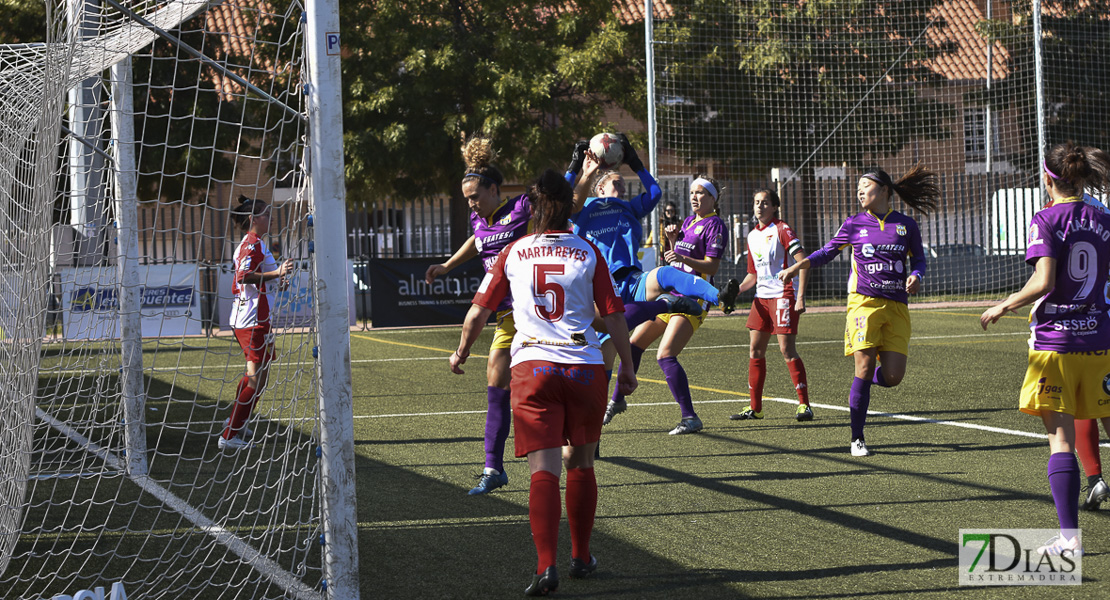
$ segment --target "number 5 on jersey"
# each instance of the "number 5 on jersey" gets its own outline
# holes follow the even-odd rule
[[[533,294],[535,298],[535,312],[541,319],[551,322],[559,321],[563,316],[565,308],[565,291],[562,285],[547,278],[551,275],[562,275],[565,271],[565,264],[535,264],[533,271]]]

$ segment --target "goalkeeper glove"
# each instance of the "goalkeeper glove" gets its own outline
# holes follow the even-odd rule
[[[573,173],[577,175],[581,172],[589,147],[589,142],[585,140],[579,140],[574,147],[570,163],[567,168],[567,172]]]
[[[626,135],[622,133],[617,134],[620,139],[624,156],[624,163],[628,165],[634,172],[639,172],[645,168],[643,163],[630,143]]]

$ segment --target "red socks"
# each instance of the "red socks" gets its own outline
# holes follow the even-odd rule
[[[228,426],[222,434],[225,439],[231,439],[242,427],[249,418],[255,401],[255,389],[249,386],[249,379],[244,376],[241,380],[238,386],[237,397],[232,409]]]
[[[1077,419],[1074,421],[1075,427],[1075,447],[1086,476],[1091,477],[1102,473],[1100,458],[1098,419]]]
[[[529,498],[529,516],[533,539],[537,551],[538,559],[536,574],[542,574],[548,567],[556,564],[557,553],[558,531],[562,508],[559,490],[559,477],[548,471],[540,471],[532,473]]]
[[[756,412],[762,412],[762,400],[764,384],[766,377],[766,359],[749,358],[749,389],[751,409]]]
[[[566,499],[567,516],[571,535],[572,558],[577,558],[588,564],[591,556],[589,547],[589,543],[595,519],[598,495],[598,491],[594,468],[576,468],[567,470]]]
[[[529,498],[529,516],[533,539],[538,554],[537,575],[556,563],[559,523],[562,514],[559,490],[559,478],[549,471],[538,471],[532,474]],[[588,563],[591,555],[589,545],[596,514],[598,491],[594,468],[567,469],[566,496],[567,516],[571,536],[572,556]]]
[[[786,360],[786,365],[796,389],[800,404],[809,405],[807,378],[804,364],[800,358]]]

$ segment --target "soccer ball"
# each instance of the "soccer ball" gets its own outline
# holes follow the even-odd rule
[[[612,168],[620,165],[623,160],[623,149],[620,138],[614,134],[610,133],[599,133],[590,140],[590,149],[599,161],[601,168]]]

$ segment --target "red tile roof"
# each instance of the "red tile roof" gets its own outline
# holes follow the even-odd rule
[[[955,47],[952,52],[927,62],[927,66],[948,80],[973,80],[986,78],[986,57],[987,43],[975,29],[976,23],[986,18],[985,4],[987,0],[946,0],[933,9],[929,15],[942,18],[945,25],[927,34],[930,43],[955,42]],[[616,8],[624,25],[642,22],[644,17],[644,2],[637,0],[618,0]],[[992,79],[1004,79],[1010,72],[1009,61],[1011,56],[1006,48],[996,41],[994,46]],[[673,15],[673,8],[663,0],[652,0],[653,14],[656,19],[665,19]],[[1009,2],[995,2],[992,18],[1010,19]]]
[[[973,0],[948,0],[938,5],[929,13],[929,17],[938,17],[945,22],[944,26],[932,30],[926,35],[931,43],[955,42],[955,50],[926,62],[927,66],[949,80],[982,80],[987,78],[987,55],[988,43],[975,29],[977,23],[986,19],[985,8]],[[993,67],[991,75],[993,80],[1004,79],[1010,72],[1010,52],[999,42],[994,42],[992,58]],[[992,18],[1009,18],[1009,9],[997,3],[993,9]]]

